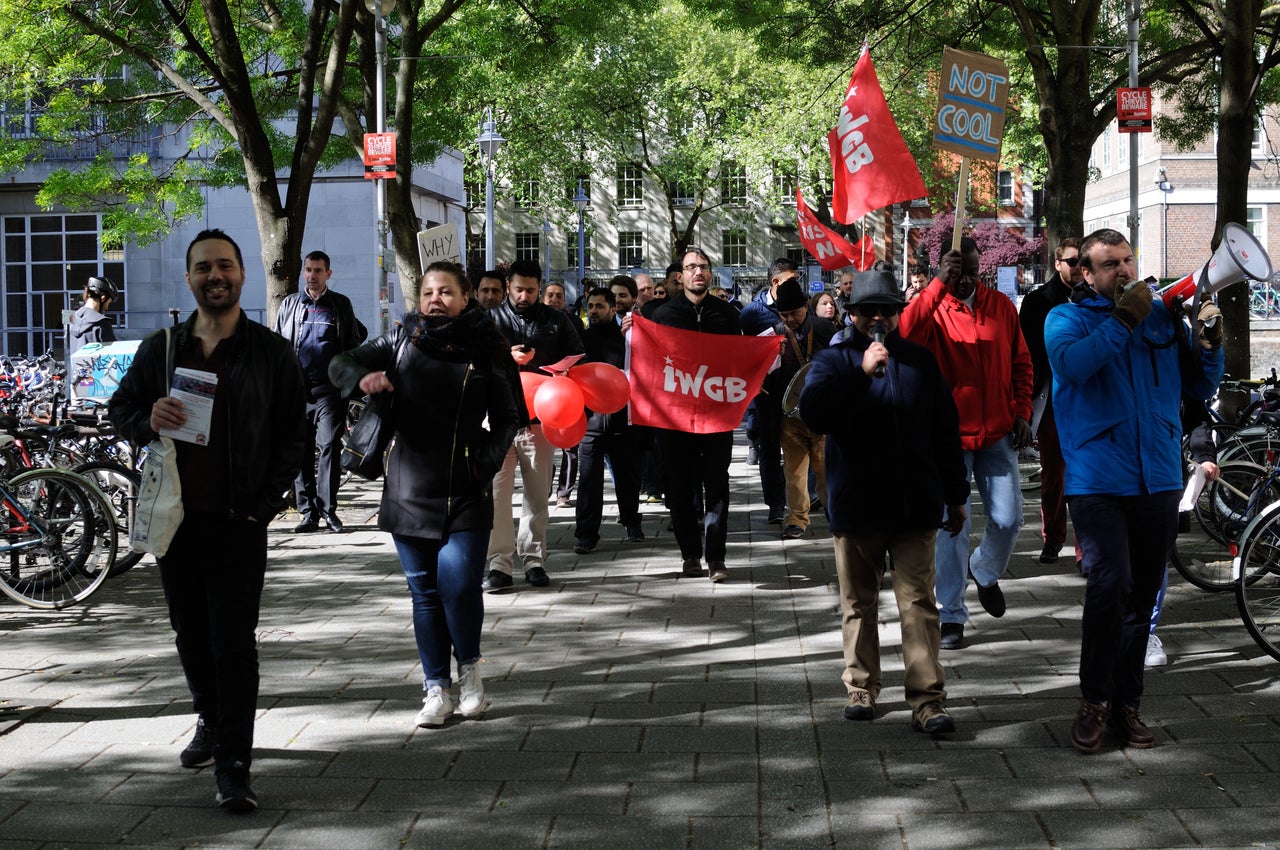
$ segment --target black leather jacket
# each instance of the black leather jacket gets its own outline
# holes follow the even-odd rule
[[[386,474],[378,522],[381,529],[402,536],[443,540],[450,532],[492,528],[493,518],[491,486],[519,428],[528,425],[518,378],[507,344],[474,300],[461,315],[442,326],[428,327],[421,314],[411,313],[388,334],[332,358],[329,377],[343,393],[355,393],[361,379],[370,372],[385,371],[392,384],[389,413],[395,432],[385,460]]]
[[[508,298],[487,313],[510,346],[526,345],[535,350],[534,358],[519,370],[546,375],[540,367],[556,362],[569,355],[583,353],[584,349],[579,333],[572,325],[567,315],[542,303],[535,303],[523,314],[515,311]]]
[[[349,350],[364,342],[369,334],[366,328],[356,317],[350,299],[332,289],[328,289],[318,299],[333,307],[337,337],[333,342],[335,347],[334,354]],[[301,291],[285,296],[276,315],[274,330],[290,342],[296,355],[301,341],[299,327],[306,314],[306,308],[302,300],[305,293]]]
[[[300,366],[288,343],[266,327],[251,321],[242,313],[234,335],[227,341],[231,346],[220,386],[226,389],[229,440],[231,516],[268,522],[285,507],[285,493],[290,490],[306,453],[306,431],[304,389]],[[138,447],[158,437],[149,424],[153,402],[166,394],[171,377],[165,372],[191,334],[196,316],[195,312],[170,335],[170,353],[164,352],[165,331],[155,332],[143,340],[130,367],[110,401],[107,415],[120,433]],[[196,486],[199,482],[183,482],[183,487]]]

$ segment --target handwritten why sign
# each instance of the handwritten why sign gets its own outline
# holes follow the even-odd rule
[[[430,263],[440,261],[461,262],[461,256],[457,224],[444,224],[417,233],[420,258],[420,269],[425,270]]]
[[[1009,73],[1003,61],[981,54],[944,48],[941,77],[939,87],[939,104],[934,127],[932,147],[975,159],[999,161],[1009,89]]]

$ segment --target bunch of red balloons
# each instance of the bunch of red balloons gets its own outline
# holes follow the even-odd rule
[[[565,374],[549,375],[521,371],[521,380],[526,405],[530,413],[541,421],[544,433],[551,444],[559,448],[568,449],[578,444],[585,434],[587,426],[586,407],[597,413],[607,414],[619,411],[629,402],[630,386],[624,371],[612,365],[592,362],[573,366]]]

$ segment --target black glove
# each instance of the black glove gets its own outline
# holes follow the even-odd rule
[[[1113,315],[1119,319],[1132,331],[1149,315],[1152,309],[1153,295],[1152,291],[1142,280],[1128,283],[1128,287],[1116,302]]]
[[[1208,302],[1201,309],[1198,316],[1198,322],[1201,340],[1210,348],[1216,348],[1222,345],[1224,332],[1222,315],[1218,307],[1213,302]]]
[[[963,264],[961,252],[957,250],[950,250],[940,258],[938,278],[950,287],[959,282],[963,272]]]

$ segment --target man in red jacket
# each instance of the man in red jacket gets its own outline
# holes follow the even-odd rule
[[[935,549],[937,594],[941,623],[941,646],[945,649],[961,648],[969,612],[964,602],[970,576],[974,577],[981,606],[993,617],[1003,616],[1006,607],[999,581],[1006,569],[1024,519],[1017,461],[1017,450],[1031,442],[1030,418],[1033,370],[1014,304],[1002,293],[978,281],[979,253],[975,241],[965,236],[959,250],[950,250],[940,258],[938,277],[906,306],[901,319],[900,332],[904,338],[928,348],[936,357],[959,410],[961,441],[969,474],[982,499],[986,521],[981,543],[969,554],[970,519],[958,536],[938,536]],[[949,233],[942,245],[952,242]]]

